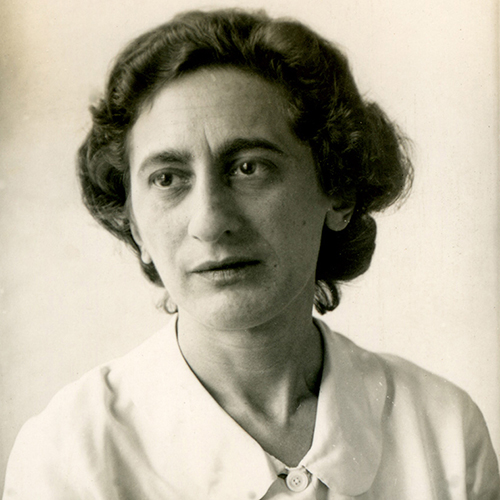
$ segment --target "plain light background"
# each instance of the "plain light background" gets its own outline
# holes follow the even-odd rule
[[[495,0],[312,0],[308,1],[246,0],[239,7],[265,8],[270,14],[295,16],[327,37],[338,42],[348,56],[362,93],[379,102],[413,140],[416,178],[412,196],[399,211],[391,210],[378,217],[379,235],[374,262],[366,275],[344,287],[340,308],[325,318],[331,326],[369,349],[395,353],[445,377],[467,390],[484,412],[496,450],[500,450],[498,217],[498,123],[497,8]],[[154,307],[160,294],[147,284],[130,252],[99,228],[81,206],[74,172],[76,150],[90,127],[88,104],[100,93],[112,58],[128,40],[169,17],[179,9],[170,2],[154,0],[9,0],[0,9],[0,364],[0,448],[0,478],[16,434],[24,421],[43,409],[56,391],[96,365],[127,352],[160,327],[168,319]],[[236,5],[228,0],[209,5],[191,0],[184,2],[182,8]]]

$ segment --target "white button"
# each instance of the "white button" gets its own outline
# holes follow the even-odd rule
[[[304,468],[290,470],[286,478],[286,484],[288,488],[292,491],[296,492],[300,492],[304,491],[307,487],[309,483],[309,478],[308,474]]]

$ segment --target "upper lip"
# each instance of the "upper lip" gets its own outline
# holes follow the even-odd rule
[[[260,263],[258,259],[247,257],[229,257],[219,260],[211,260],[205,261],[197,265],[191,269],[191,273],[199,273],[204,272],[224,269],[229,268],[240,265],[248,265]]]

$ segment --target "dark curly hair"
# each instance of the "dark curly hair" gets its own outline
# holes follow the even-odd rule
[[[92,107],[93,127],[79,150],[78,167],[84,203],[97,221],[113,234],[128,244],[140,256],[140,250],[132,235],[127,201],[129,188],[129,168],[126,150],[126,140],[146,101],[151,101],[160,89],[169,82],[201,67],[214,66],[231,66],[252,72],[284,89],[294,113],[293,129],[298,139],[309,144],[313,153],[320,182],[325,193],[343,200],[343,206],[355,206],[348,228],[341,231],[332,231],[324,227],[317,267],[315,307],[322,314],[337,307],[340,299],[338,283],[354,279],[368,269],[375,247],[376,225],[370,213],[384,209],[406,194],[412,181],[412,168],[407,152],[406,141],[378,106],[363,99],[356,86],[345,57],[338,48],[297,21],[270,18],[262,12],[252,13],[236,10],[217,10],[209,12],[193,11],[181,14],[132,41],[116,59],[104,95],[98,104]],[[161,280],[153,264],[145,264],[141,261],[142,270],[152,282],[162,286]]]

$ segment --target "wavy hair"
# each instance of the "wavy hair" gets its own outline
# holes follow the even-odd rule
[[[413,171],[407,152],[407,141],[376,103],[365,101],[358,91],[346,58],[336,46],[297,21],[282,19],[272,19],[262,12],[253,13],[236,10],[217,10],[208,12],[192,11],[184,13],[132,41],[117,58],[111,71],[104,94],[99,103],[91,108],[93,125],[79,151],[78,170],[84,203],[94,218],[114,235],[125,242],[140,256],[140,250],[132,235],[128,205],[129,169],[126,147],[127,136],[146,103],[152,101],[162,87],[185,74],[206,66],[230,66],[252,72],[284,89],[294,113],[292,128],[298,139],[310,145],[315,161],[319,181],[325,193],[343,200],[343,206],[355,206],[354,211],[347,229],[335,232],[324,227],[317,265],[315,307],[320,314],[335,308],[340,302],[339,284],[357,277],[368,269],[375,248],[376,224],[370,213],[382,210],[405,196],[411,184]],[[163,286],[154,264],[140,263],[145,274],[153,283]]]

